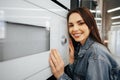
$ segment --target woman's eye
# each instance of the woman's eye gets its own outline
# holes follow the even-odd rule
[[[84,22],[81,22],[77,24],[82,25],[86,23]]]
[[[72,23],[71,25],[68,25],[68,27],[73,27]]]

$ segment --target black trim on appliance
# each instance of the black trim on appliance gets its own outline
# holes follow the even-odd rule
[[[64,5],[58,1],[56,0],[50,0],[52,1],[66,10],[70,11],[68,10],[71,10]]]

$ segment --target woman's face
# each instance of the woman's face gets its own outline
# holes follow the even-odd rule
[[[70,35],[71,35],[76,42],[79,42],[83,45],[85,42],[90,33],[90,31],[88,27],[80,15],[81,14],[76,13],[72,13],[69,17],[68,23],[68,27]]]

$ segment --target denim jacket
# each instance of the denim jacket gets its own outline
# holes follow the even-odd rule
[[[113,80],[111,75],[112,71],[111,72],[112,68],[114,68],[118,66],[115,60],[111,57],[110,53],[106,47],[99,43],[94,41],[89,37],[86,41],[84,45],[82,47],[81,45],[78,54],[77,52],[77,57],[75,57],[75,60],[73,64],[69,64],[68,68],[67,69],[67,74],[65,73],[57,80]]]

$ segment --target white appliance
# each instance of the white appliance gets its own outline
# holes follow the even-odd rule
[[[68,11],[62,8],[50,0],[1,0],[0,3],[0,11],[4,11],[5,23],[5,30],[4,34],[5,34],[4,38],[0,39],[0,80],[45,80],[51,76],[52,74],[50,69],[48,60],[51,47],[52,48],[57,48],[59,51],[66,65],[68,64],[68,34],[66,20],[66,15]],[[65,1],[60,0],[60,2],[67,6],[69,9],[70,7],[70,1],[68,0],[63,0]]]

